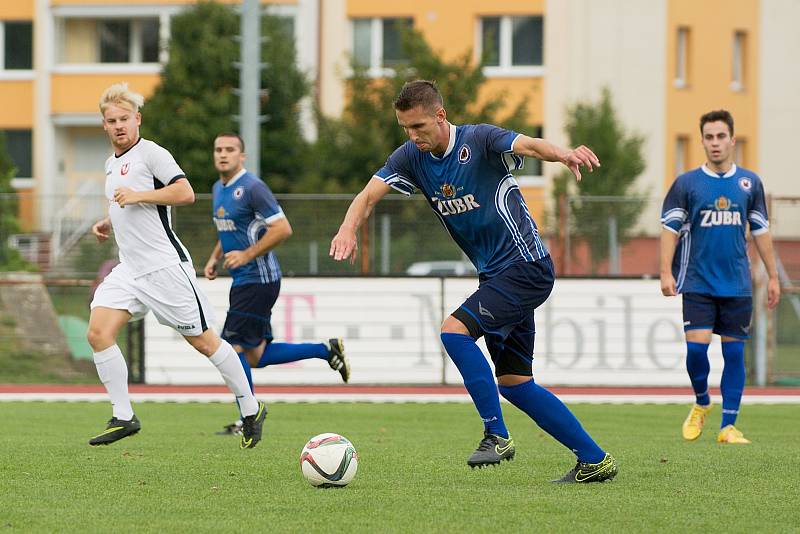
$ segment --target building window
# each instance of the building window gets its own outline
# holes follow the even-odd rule
[[[160,42],[159,36],[160,22],[156,17],[129,19],[98,19],[68,18],[63,20],[59,63],[74,64],[120,63],[137,64],[159,62]]]
[[[732,63],[732,70],[731,89],[734,91],[741,91],[744,89],[745,69],[745,64],[747,37],[746,31],[735,31],[733,38]]]
[[[689,137],[681,135],[676,138],[675,149],[675,158],[674,173],[676,177],[686,172],[689,159],[688,151],[689,145]]]
[[[413,27],[413,20],[409,18],[358,18],[352,20],[352,47],[353,61],[356,67],[367,69],[370,75],[378,77],[392,74],[391,69],[408,62],[409,59],[402,47],[402,34],[404,29]]]
[[[26,130],[8,129],[2,131],[5,135],[6,145],[6,149],[16,169],[15,177],[20,178],[28,178],[32,177],[32,130],[28,129]]]
[[[505,76],[512,75],[535,76],[543,74],[543,16],[503,16],[501,17],[481,17],[480,22],[479,40],[478,48],[485,67],[485,75],[490,76]]]
[[[684,88],[688,86],[690,47],[690,30],[686,27],[679,27],[677,31],[676,40],[676,49],[675,68],[674,81],[673,83],[676,88]]]
[[[32,22],[28,21],[8,21],[0,23],[0,65],[0,70],[31,70],[33,63],[33,43]]]
[[[746,167],[748,166],[747,153],[747,142],[746,138],[737,136],[736,141],[734,147],[734,162],[737,166]]]

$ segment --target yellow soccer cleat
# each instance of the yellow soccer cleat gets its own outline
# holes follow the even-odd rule
[[[695,404],[690,411],[689,414],[683,424],[682,429],[683,438],[690,441],[696,440],[702,432],[706,417],[710,412],[712,408],[712,404],[705,406]]]
[[[721,430],[717,437],[717,443],[738,444],[749,444],[752,442],[745,438],[742,432],[738,430],[732,425],[728,425],[721,429]]]

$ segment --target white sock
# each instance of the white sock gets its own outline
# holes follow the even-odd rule
[[[124,358],[118,345],[114,345],[100,352],[94,353],[94,360],[99,377],[106,389],[112,404],[113,416],[122,420],[131,420],[134,414],[130,401],[128,390],[128,369]]]
[[[258,409],[258,403],[252,393],[245,373],[237,354],[228,342],[223,339],[220,346],[217,350],[209,359],[218,369],[228,387],[234,394],[239,405],[240,411],[243,417],[257,413]]]

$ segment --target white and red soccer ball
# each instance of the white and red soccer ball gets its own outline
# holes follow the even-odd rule
[[[324,433],[313,437],[308,441],[301,452],[300,463],[302,474],[311,485],[324,488],[345,486],[354,479],[358,466],[358,455],[352,443],[343,436],[333,433]]]

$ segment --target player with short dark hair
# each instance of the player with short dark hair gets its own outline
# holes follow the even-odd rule
[[[745,382],[744,344],[748,338],[752,312],[752,293],[746,234],[748,228],[768,274],[768,306],[773,309],[780,299],[780,288],[770,233],[763,183],[756,173],[735,165],[733,151],[735,144],[733,116],[726,110],[716,110],[703,115],[699,122],[707,161],[702,166],[677,177],[667,193],[662,207],[661,259],[660,276],[662,293],[667,297],[683,293],[683,316],[687,350],[686,366],[697,399],[682,426],[683,437],[690,441],[699,438],[712,405],[708,390],[709,361],[707,351],[713,333],[721,336],[724,367],[721,380],[722,406],[721,429],[717,437],[718,443],[741,444],[750,443],[735,426]]]
[[[514,458],[515,446],[503,419],[497,387],[491,368],[475,341],[483,335],[493,361],[500,393],[578,457],[577,465],[557,482],[598,482],[613,478],[617,472],[617,462],[594,442],[567,407],[554,395],[534,382],[532,375],[534,339],[534,310],[548,298],[555,280],[552,262],[511,171],[523,165],[523,156],[564,163],[579,180],[581,165],[592,169],[600,163],[592,151],[583,145],[569,152],[547,142],[486,124],[456,126],[448,122],[438,89],[433,82],[422,80],[406,83],[395,102],[396,119],[410,139],[394,151],[351,204],[329,251],[334,260],[356,259],[357,249],[356,230],[364,223],[377,202],[393,188],[407,195],[419,188],[444,227],[479,270],[479,289],[445,320],[441,328],[441,341],[459,372],[484,424],[484,437],[467,462],[472,467],[491,465]]]
[[[218,234],[218,240],[204,268],[204,275],[211,280],[216,278],[218,260],[224,259],[223,265],[233,278],[229,296],[230,305],[221,337],[236,349],[252,390],[253,386],[251,368],[292,362],[312,358],[324,359],[334,371],[339,372],[344,383],[349,380],[350,369],[341,338],[330,339],[328,343],[274,343],[270,321],[272,309],[279,295],[282,275],[274,250],[292,234],[290,223],[268,186],[256,176],[246,171],[244,164],[246,156],[243,150],[244,144],[240,136],[234,133],[222,133],[215,137],[213,159],[220,178],[213,186],[213,218]],[[225,427],[232,433],[238,433],[240,422]]]

